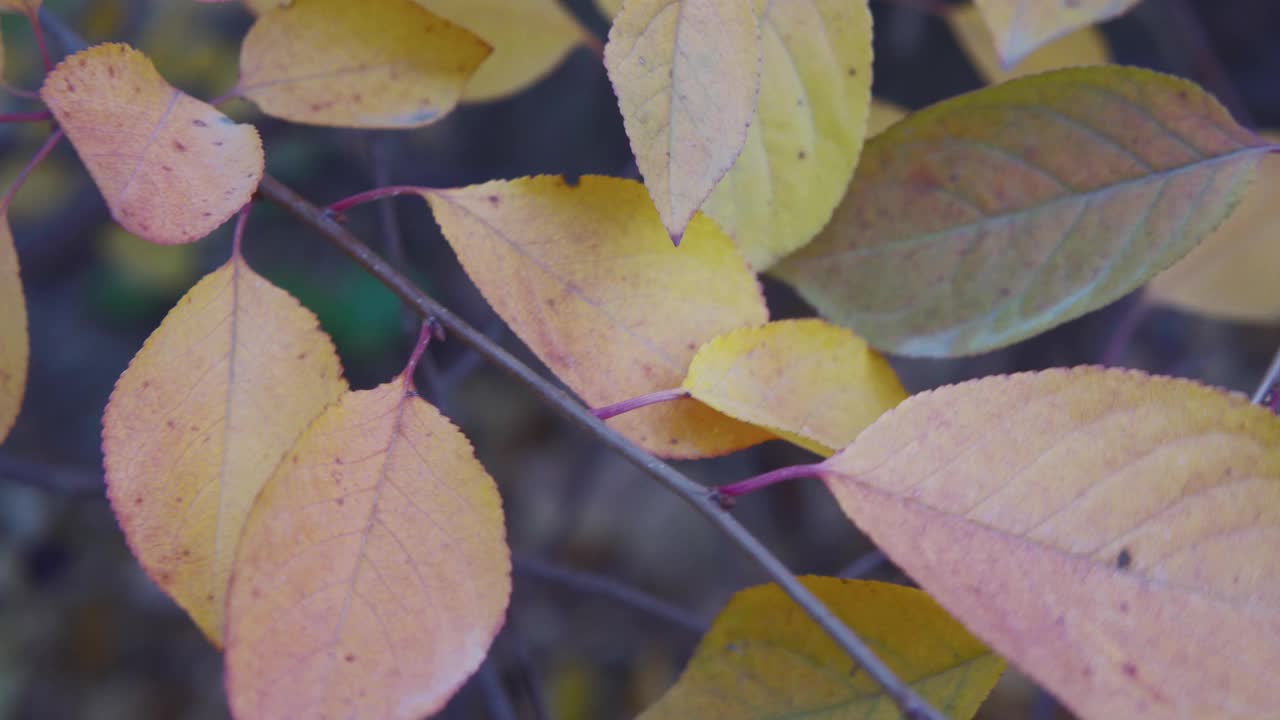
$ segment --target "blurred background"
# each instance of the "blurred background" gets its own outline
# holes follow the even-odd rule
[[[0,718],[226,718],[220,655],[136,565],[106,504],[101,481],[100,418],[114,381],[173,304],[196,280],[229,257],[229,226],[195,245],[165,248],[147,244],[117,228],[71,149],[64,142],[25,185],[11,214],[28,299],[32,340],[31,374],[23,414],[0,454]],[[510,615],[486,665],[442,714],[450,718],[618,718],[634,716],[673,683],[706,626],[734,591],[765,581],[762,572],[679,500],[540,406],[530,394],[455,342],[433,344],[419,380],[425,395],[465,430],[502,491],[517,571]],[[404,183],[445,187],[539,173],[638,175],[599,56],[581,47],[534,87],[507,100],[464,107],[432,127],[396,133],[307,128],[270,120],[238,100],[222,106],[234,119],[257,122],[267,146],[268,171],[321,205],[377,185]],[[959,361],[893,361],[911,392],[986,374],[1106,361],[1252,392],[1280,340],[1276,325],[1232,324],[1150,306],[1133,297],[1008,350]],[[1147,0],[1138,10],[1102,28],[1116,61],[1184,75],[1207,87],[1250,127],[1280,129],[1280,4],[1271,0]],[[418,325],[393,296],[314,233],[264,203],[254,210],[244,248],[253,267],[309,305],[333,337],[354,388],[373,387],[401,370]],[[235,83],[238,42],[253,18],[235,4],[205,5],[188,0],[47,0],[49,38],[58,54],[80,41],[125,40],[149,53],[166,79],[199,98],[219,97]],[[735,513],[796,572],[907,581],[850,525],[818,483],[800,481],[743,500]],[[939,13],[948,3],[931,0],[872,0],[877,30],[875,95],[911,109],[984,84]],[[535,367],[540,367],[469,284],[422,202],[401,198],[352,211],[349,226],[430,293]],[[725,459],[683,464],[682,469],[710,485],[813,458],[776,441]],[[979,717],[1048,719],[1068,716],[1049,696],[1011,670]],[[3,15],[7,81],[16,88],[38,88],[41,68],[29,27],[21,16]],[[7,186],[47,135],[48,124],[0,124],[0,173]],[[812,314],[786,287],[764,280],[774,318]],[[567,2],[589,28],[603,35],[608,24],[589,0]],[[35,109],[31,102],[0,93],[0,112]]]

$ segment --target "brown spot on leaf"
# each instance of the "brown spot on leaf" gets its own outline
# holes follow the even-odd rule
[[[1132,563],[1132,556],[1128,549],[1124,548],[1119,553],[1116,559],[1115,564],[1118,569],[1123,570],[1128,569]]]

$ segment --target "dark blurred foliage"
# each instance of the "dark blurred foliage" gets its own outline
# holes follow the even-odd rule
[[[175,606],[149,582],[131,557],[105,501],[100,483],[100,416],[116,377],[187,286],[229,257],[228,228],[193,246],[158,249],[119,231],[65,143],[25,187],[12,214],[30,306],[33,358],[26,406],[13,434],[0,453],[0,718],[225,718],[219,655]],[[502,489],[518,571],[511,612],[487,665],[445,711],[445,717],[607,718],[632,716],[672,683],[698,639],[697,631],[737,589],[764,581],[762,573],[679,501],[537,404],[530,394],[455,342],[433,345],[420,381],[427,395],[465,430]],[[434,126],[413,132],[379,133],[298,127],[261,117],[243,101],[224,106],[233,117],[260,123],[272,172],[320,204],[381,184],[457,185],[537,173],[636,175],[608,80],[597,57],[581,48],[540,84],[509,100],[461,109]],[[1121,325],[1135,328],[1115,357],[1119,363],[1251,391],[1280,338],[1275,328],[1227,325],[1165,310],[1135,312],[1133,297],[1014,348],[967,360],[896,362],[911,391],[987,374],[1099,361]],[[1262,128],[1280,128],[1280,5],[1271,0],[1147,0],[1136,13],[1104,27],[1118,60],[1190,76],[1220,96],[1245,123]],[[371,387],[402,368],[416,323],[383,288],[313,234],[269,205],[253,212],[245,250],[252,264],[314,309],[336,341],[354,387]],[[167,79],[199,97],[216,97],[234,85],[237,43],[251,18],[236,8],[176,0],[48,0],[47,8],[89,42],[124,39],[150,53]],[[468,283],[421,201],[401,199],[352,211],[349,225],[435,296],[530,363],[536,363]],[[980,86],[942,22],[910,7],[928,3],[876,0],[876,94],[914,108]],[[737,514],[798,573],[837,574],[872,550],[816,483],[801,481],[741,502]],[[809,459],[804,451],[774,443],[725,459],[685,464],[684,470],[709,484]],[[985,718],[1064,717],[1051,699],[1011,672],[982,713]],[[29,89],[39,84],[38,59],[25,20],[3,16],[9,82]],[[47,128],[0,125],[0,173],[8,180],[27,162]],[[809,314],[787,289],[767,281],[774,317]],[[663,599],[674,610],[654,614],[617,595],[638,591]],[[859,568],[872,578],[904,581],[897,571],[873,558]],[[569,2],[593,30],[607,29],[588,0]],[[574,574],[585,570],[631,587],[615,592]],[[31,109],[27,102],[5,97],[5,111]]]

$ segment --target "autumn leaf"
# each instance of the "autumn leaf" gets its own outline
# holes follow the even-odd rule
[[[740,0],[629,0],[613,23],[605,52],[605,62],[640,171],[666,228],[677,245],[689,222],[729,171],[744,148],[756,111],[756,102],[761,83],[761,40],[752,2]]]
[[[131,232],[161,245],[197,241],[225,222],[250,200],[263,174],[265,161],[260,139],[254,127],[235,123],[211,106],[189,96],[166,83],[145,55],[123,44],[103,44],[66,58],[47,76],[40,94],[82,159],[106,201],[114,219]]]
[[[237,543],[254,498],[299,433],[347,388],[331,340],[318,328],[316,318],[296,300],[255,273],[236,252],[228,263],[196,284],[161,323],[119,379],[103,418],[103,447],[108,496],[133,552],[153,579],[181,605],[215,644],[222,641],[226,592]]]
[[[868,142],[849,191],[823,234],[774,269],[824,315],[857,331],[876,348],[908,355],[942,356],[978,353],[1013,343],[1115,301],[1182,257],[1228,214],[1268,144],[1237,125],[1211,96],[1186,81],[1140,69],[1108,66],[1055,71],[980,90],[916,112]]]
[[[986,378],[914,396],[862,433],[852,445],[823,464],[825,478],[841,507],[885,553],[960,621],[1085,718],[1254,718],[1274,716],[1280,697],[1273,670],[1280,662],[1280,459],[1280,419],[1243,398],[1188,381],[1149,376],[1136,371],[1080,368]]]
[[[403,374],[376,389],[346,393],[305,431],[264,488],[246,525],[230,594],[226,668],[231,708],[239,718],[331,717],[419,719],[438,710],[481,662],[502,623],[511,589],[510,566],[500,499],[494,482],[477,460],[466,437],[414,391],[412,377],[418,353]]]
[[[437,16],[411,0],[379,0],[355,4],[347,0],[298,0],[263,13],[250,29],[242,44],[240,94],[256,103],[265,114],[295,122],[327,126],[373,128],[409,128],[423,126],[441,118],[456,106],[469,79],[492,52],[487,44],[472,33]]]
[[[874,681],[849,660],[848,656],[777,585],[754,586],[734,596],[702,641],[681,678],[663,698],[640,717],[645,720],[752,717],[760,720],[805,717],[892,719],[900,717],[899,710]],[[807,576],[800,580],[887,663],[892,671],[949,718],[971,719],[1002,673],[1006,665],[924,593],[915,589],[886,583]]]
[[[1010,68],[1006,68],[996,53],[992,35],[979,9],[970,3],[950,7],[944,17],[964,52],[987,83],[994,84],[1015,78],[1067,67],[1086,65],[1101,65],[1111,62],[1111,54],[1106,39],[1097,27],[1088,24],[1043,45],[1026,56]]]
[[[484,101],[498,99],[515,93],[531,85],[555,68],[573,48],[588,39],[587,33],[559,0],[418,0],[426,9],[476,34],[493,47],[493,54],[483,62],[463,91],[463,101]]]
[[[1280,210],[1274,200],[1275,189],[1280,186],[1280,159],[1269,153],[1260,163],[1257,178],[1234,213],[1208,238],[1172,267],[1159,275],[1147,287],[1147,296],[1155,302],[1210,316],[1239,321],[1266,323],[1280,321],[1280,282],[1277,275],[1280,270]],[[1261,134],[1269,142],[1280,143],[1280,131]]]
[[[29,359],[29,343],[26,305],[19,269],[18,257],[8,219],[8,207],[0,207],[0,308],[5,308],[0,314],[0,444],[4,441],[15,423],[22,405],[26,385]]]
[[[763,326],[737,329],[704,344],[694,357],[683,386],[695,398],[732,417],[764,427],[790,441],[827,457],[850,443],[867,426],[908,396],[888,361],[850,331],[817,319],[775,321]]]
[[[757,272],[767,269],[779,258],[808,243],[826,224],[852,177],[865,136],[872,77],[871,15],[866,0],[814,0],[810,2],[772,2],[756,0],[763,55],[759,105],[741,153],[702,209],[731,235]]]
[[[1139,0],[1071,0],[1067,2],[1030,2],[1026,0],[974,0],[993,37],[1003,65],[1007,68],[1014,66],[1036,49],[1083,27],[1119,16],[1138,4]]]
[[[466,271],[493,308],[554,373],[593,407],[679,386],[697,347],[725,331],[766,322],[767,312],[758,283],[730,239],[707,217],[694,217],[681,248],[673,248],[643,187],[632,181],[588,175],[573,187],[558,177],[544,176],[509,181],[496,181],[459,189],[422,191]],[[770,439],[770,434],[722,415],[693,400],[685,399],[637,410],[609,421],[617,430],[652,452],[668,457],[701,457],[723,454]]]

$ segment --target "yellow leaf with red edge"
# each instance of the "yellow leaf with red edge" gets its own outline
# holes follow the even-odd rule
[[[587,33],[559,0],[417,0],[428,10],[475,33],[493,47],[493,53],[480,67],[463,92],[463,101],[488,101],[508,96],[532,84],[554,69],[574,47],[589,39]]]
[[[756,111],[756,102],[761,83],[761,37],[752,2],[744,0],[629,0],[613,23],[605,51],[605,63],[640,172],[671,238],[678,244],[688,224],[743,151]]]
[[[1269,144],[1238,125],[1213,97],[1185,80],[1136,68],[1103,66],[1052,71],[971,92],[913,113],[867,143],[851,186],[828,226],[813,242],[788,257],[773,270],[826,317],[852,328],[877,348],[898,354],[929,356],[977,354],[1016,342],[1117,300],[1184,256],[1228,215]]]
[[[606,405],[679,386],[698,347],[724,331],[767,322],[767,312],[758,283],[729,238],[703,215],[693,219],[681,248],[673,248],[643,187],[633,181],[588,175],[572,187],[559,177],[541,176],[445,190],[423,190],[443,231],[470,277],[495,310],[554,373],[593,407]],[[651,452],[667,457],[688,458],[723,454],[770,439],[769,433],[727,417],[694,400],[683,399],[636,410],[608,421],[612,426]]]
[[[1280,208],[1274,200],[1274,189],[1280,186],[1280,159],[1271,153],[1261,160],[1256,178],[1240,205],[1216,231],[1179,262],[1152,280],[1147,287],[1147,296],[1155,302],[1210,316],[1239,321],[1266,323],[1280,321]],[[1280,132],[1263,132],[1263,138],[1280,145]]]
[[[242,44],[239,92],[268,115],[295,122],[327,126],[373,128],[417,128],[439,119],[456,107],[466,84],[489,55],[492,49],[475,34],[434,14],[412,0],[371,0],[363,3],[346,0],[297,0],[261,14],[247,34]]]
[[[977,6],[967,3],[949,8],[943,15],[964,52],[987,83],[996,84],[1013,78],[1072,66],[1105,64],[1111,62],[1111,55],[1106,39],[1097,27],[1090,25],[1082,27],[1045,44],[1032,52],[1010,68],[1006,68],[997,55],[992,35]]]
[[[0,207],[0,308],[5,308],[0,314],[0,442],[4,441],[13,427],[21,408],[26,386],[29,358],[29,343],[26,304],[20,274],[18,258],[8,219],[8,207]]]
[[[376,389],[347,393],[309,426],[263,489],[245,528],[231,589],[226,661],[228,690],[233,713],[240,718],[336,717],[418,719],[436,712],[480,664],[503,621],[511,589],[510,566],[500,498],[494,482],[474,456],[470,443],[444,416],[413,392],[412,363],[405,373]]]
[[[993,38],[1002,63],[1007,68],[1013,67],[1038,48],[1081,28],[1119,16],[1138,4],[1139,0],[1070,0],[1063,2],[1045,2],[1041,0],[974,0]]]
[[[104,415],[103,446],[108,495],[131,548],[151,577],[184,608],[214,643],[222,642],[226,592],[238,541],[255,497],[299,433],[347,388],[332,342],[318,327],[316,318],[292,297],[254,272],[237,252],[229,262],[197,283],[167,316],[119,379]]]
[[[726,333],[702,346],[693,359],[683,386],[693,397],[730,416],[766,428],[784,438],[826,457],[852,442],[861,431],[908,396],[891,365],[851,331],[818,319],[779,320],[759,327],[743,328]]]
[[[162,245],[196,241],[218,227],[250,200],[264,172],[264,155],[258,132],[250,125],[237,124],[211,106],[189,96],[165,82],[146,55],[123,44],[103,44],[65,58],[47,77],[40,93],[86,165],[117,222],[132,233]]]
[[[800,607],[775,584],[749,588],[734,596],[703,639],[681,678],[665,696],[640,716],[644,720],[751,717],[759,720],[807,717],[894,720],[902,715],[893,701]],[[878,582],[809,576],[800,580],[883,660],[895,674],[949,719],[966,720],[974,715],[1002,673],[1006,665],[923,592],[916,589]]]
[[[845,512],[900,567],[972,632],[1037,680],[1082,718],[1174,719],[1273,717],[1280,703],[1275,671],[1280,659],[1280,418],[1236,395],[1186,381],[1115,369],[1077,368],[981,379],[913,396],[862,433],[850,447],[823,463],[823,476]]]
[[[812,0],[808,2],[771,2],[756,0],[762,48],[761,100],[741,154],[702,208],[732,236],[757,272],[765,270],[780,258],[809,242],[826,224],[852,177],[864,141],[872,80],[872,19],[867,0]]]

